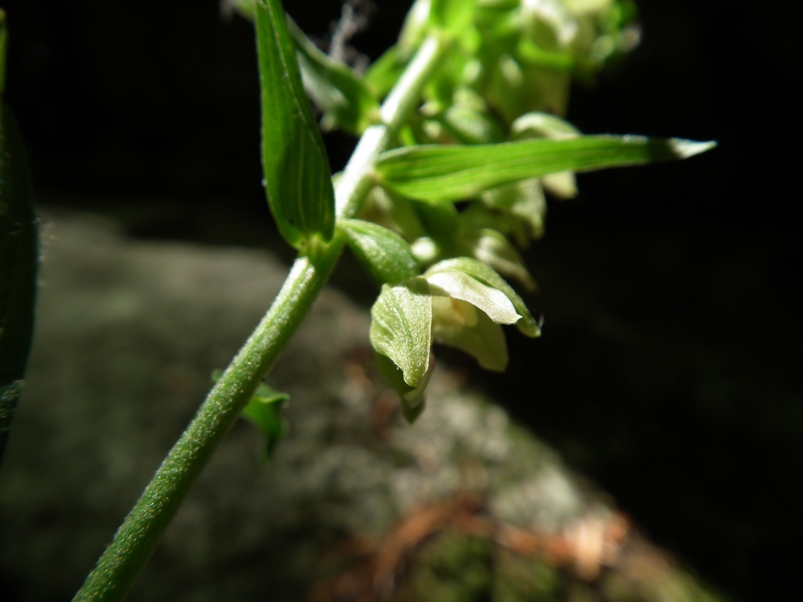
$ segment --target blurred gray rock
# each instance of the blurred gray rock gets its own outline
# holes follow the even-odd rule
[[[237,424],[199,480],[127,599],[182,602],[274,600],[333,599],[442,599],[448,591],[453,599],[581,599],[592,587],[610,600],[710,600],[705,590],[664,555],[639,539],[605,500],[566,471],[552,451],[512,423],[503,410],[460,387],[459,378],[442,369],[435,373],[426,412],[412,428],[402,422],[394,396],[375,378],[368,341],[369,314],[327,288],[268,379],[272,386],[292,396],[285,415],[291,428],[269,464],[261,461],[259,433],[244,421]],[[24,602],[65,600],[70,598],[209,389],[212,370],[224,367],[272,301],[288,269],[263,252],[127,240],[109,224],[91,216],[56,215],[46,224],[36,338],[23,397],[0,476],[0,598]],[[443,562],[442,549],[460,566],[478,560],[468,552],[479,540],[494,569],[516,563],[509,581],[474,579],[468,591],[462,577],[448,578],[431,563]],[[417,516],[427,528],[409,536]],[[495,549],[515,559],[500,564]]]

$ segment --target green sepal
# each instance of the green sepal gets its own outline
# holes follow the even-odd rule
[[[677,139],[653,139],[635,136],[584,136],[565,140],[537,139],[486,145],[452,146],[428,145],[396,149],[385,153],[377,160],[376,169],[381,185],[408,197],[433,202],[447,202],[474,197],[495,186],[564,171],[588,171],[606,168],[685,158],[701,153],[714,147],[715,142],[699,142]]]
[[[422,271],[408,243],[400,236],[394,232],[377,224],[355,219],[338,221],[338,225],[346,234],[346,241],[351,250],[365,269],[378,284],[396,284],[419,275]]]
[[[442,260],[431,267],[423,275],[427,277],[442,271],[459,271],[470,276],[478,281],[503,293],[510,301],[521,319],[516,322],[516,326],[525,336],[538,337],[541,333],[538,324],[534,319],[521,298],[509,284],[490,267],[476,259],[465,257]]]
[[[420,401],[414,405],[412,405],[403,398],[401,400],[401,408],[402,414],[407,423],[412,425],[423,413],[426,407],[426,401],[423,397]]]
[[[405,382],[401,370],[388,357],[375,352],[375,361],[380,373],[389,386],[393,388],[400,396],[402,414],[409,423],[414,422],[424,410],[426,389],[433,371],[434,361],[431,361],[430,367],[418,386],[412,387]]]
[[[477,311],[467,302],[448,297],[433,297],[433,341],[456,348],[474,357],[482,368],[493,371],[501,372],[506,369],[508,362],[508,353],[503,328],[482,311]]]
[[[430,358],[432,309],[428,282],[419,276],[397,285],[383,285],[380,294],[371,309],[370,341],[375,351],[390,358],[402,372],[404,382],[413,388],[418,387],[428,371]]]
[[[256,4],[256,26],[262,107],[262,160],[269,205],[280,232],[287,242],[302,252],[308,252],[317,237],[329,242],[333,234],[335,219],[335,204],[329,164],[321,135],[302,84],[295,50],[288,29],[286,16],[279,0],[258,0]]]
[[[331,122],[350,134],[359,136],[369,125],[379,120],[379,103],[359,76],[347,66],[332,59],[318,49],[292,20],[288,18],[288,29],[295,43],[303,83],[307,92],[320,109],[326,113],[324,123]]]
[[[432,296],[448,297],[457,300],[463,301],[481,310],[497,324],[514,324],[521,318],[509,298],[497,288],[490,286],[459,269],[459,264],[451,269],[443,269],[440,264],[436,264],[435,269],[430,268],[424,276],[429,284],[430,292]],[[476,321],[470,317],[460,320],[470,324]]]

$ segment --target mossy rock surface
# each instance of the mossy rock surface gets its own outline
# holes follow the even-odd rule
[[[501,408],[462,386],[459,376],[442,367],[435,374],[426,412],[412,427],[403,422],[396,399],[377,378],[368,344],[369,315],[336,292],[326,289],[270,377],[269,384],[292,395],[285,414],[291,428],[269,464],[261,461],[259,433],[243,420],[236,425],[198,481],[127,600],[156,602],[346,600],[495,600],[588,600],[677,602],[714,600],[697,580],[637,534],[606,497],[566,469],[555,452],[513,422]],[[33,354],[19,412],[0,477],[0,598],[12,602],[39,602],[69,599],[202,399],[215,369],[224,367],[274,298],[288,269],[263,252],[129,240],[95,217],[55,214],[45,228],[40,300]]]

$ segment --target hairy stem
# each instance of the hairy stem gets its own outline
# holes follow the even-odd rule
[[[76,595],[74,601],[117,601],[123,599],[138,573],[152,553],[162,533],[178,509],[192,484],[272,366],[308,311],[335,265],[344,245],[342,236],[337,235],[321,253],[316,253],[315,260],[302,256],[295,261],[282,288],[270,309],[208,395],[195,417],[170,452]],[[445,42],[434,37],[426,40],[383,105],[381,111],[382,123],[366,129],[336,188],[337,218],[350,218],[356,215],[373,185],[373,168],[376,157],[392,144],[401,126],[419,101],[421,90],[445,49]]]

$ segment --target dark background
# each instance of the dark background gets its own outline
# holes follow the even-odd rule
[[[528,301],[546,316],[545,337],[533,343],[510,331],[511,366],[507,376],[479,374],[466,362],[475,383],[491,392],[532,429],[557,447],[571,464],[600,483],[654,540],[667,546],[723,591],[745,600],[766,600],[795,585],[803,533],[803,399],[799,278],[802,257],[797,213],[801,38],[794,2],[772,3],[679,0],[640,2],[643,43],[622,66],[603,75],[594,89],[576,88],[569,116],[583,131],[644,134],[719,141],[719,149],[686,162],[583,175],[578,200],[550,204],[546,236],[527,253],[541,292]],[[133,235],[280,248],[260,187],[258,89],[252,28],[243,19],[222,22],[216,0],[145,3],[94,1],[13,0],[4,2],[11,34],[6,92],[27,139],[37,195],[41,203],[101,212],[119,218]],[[378,1],[371,27],[352,42],[373,59],[394,40],[409,2]],[[340,2],[298,2],[287,3],[303,30],[324,40],[340,11]],[[335,134],[327,139],[334,169],[342,168],[353,142]],[[337,284],[355,277],[348,263],[334,276]]]

